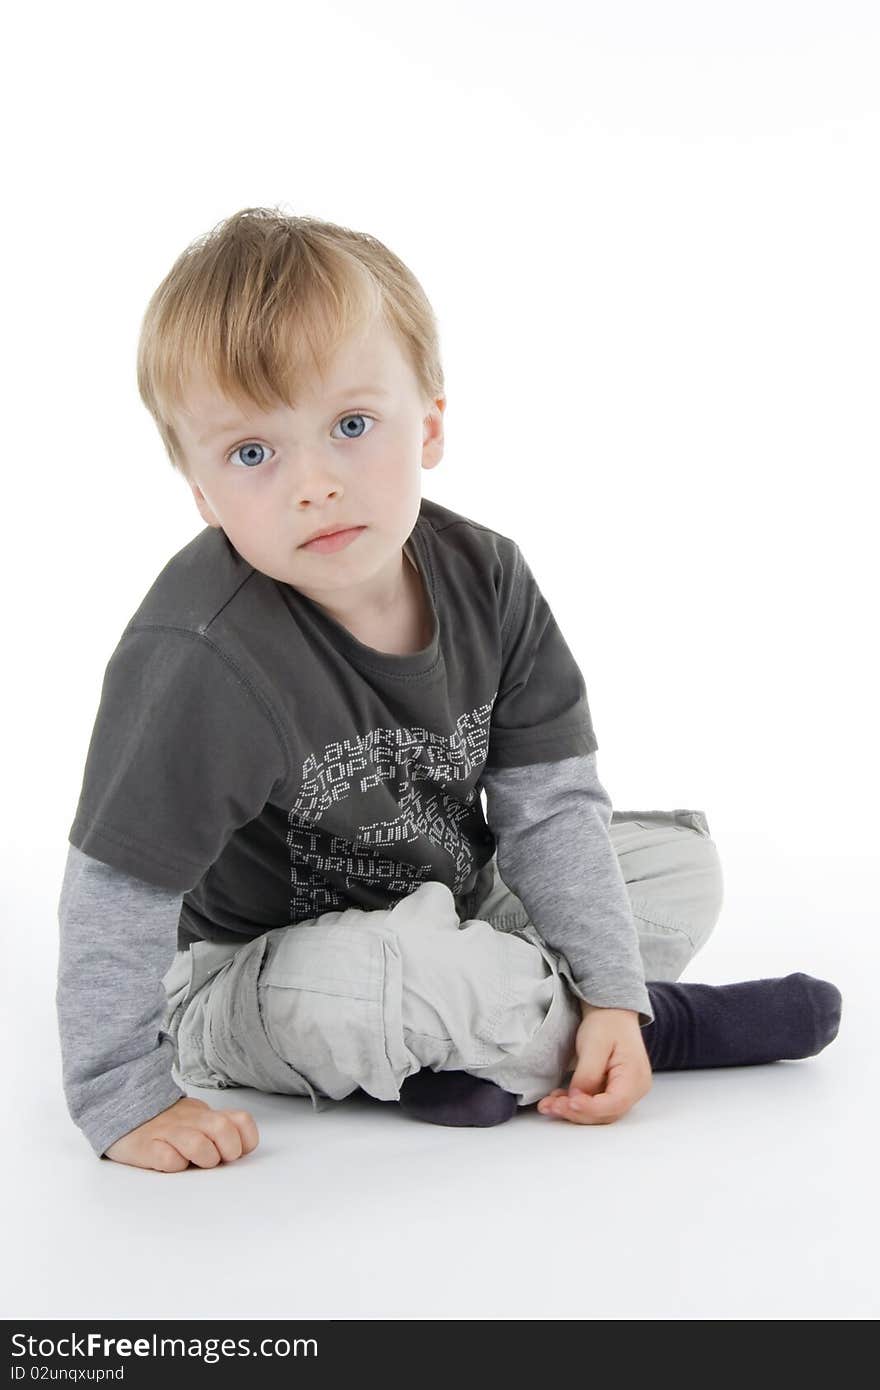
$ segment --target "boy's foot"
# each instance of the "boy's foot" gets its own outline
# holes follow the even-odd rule
[[[749,1065],[805,1058],[819,1054],[838,1034],[843,998],[834,984],[799,972],[784,977],[753,980],[717,986],[654,981],[646,983],[655,1021],[640,1030],[653,1071]]]
[[[512,1118],[518,1108],[516,1096],[505,1091],[490,1081],[462,1071],[434,1071],[424,1068],[405,1079],[400,1088],[400,1108],[410,1116],[428,1122],[450,1126],[486,1127],[502,1123]]]

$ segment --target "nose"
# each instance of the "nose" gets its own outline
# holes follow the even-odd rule
[[[333,500],[341,495],[342,490],[339,485],[329,485],[309,487],[300,487],[297,491],[298,504],[301,508],[306,503],[311,507],[319,507],[329,500]]]
[[[342,484],[330,461],[311,455],[301,468],[293,470],[293,490],[297,505],[301,507],[307,503],[310,507],[320,507],[327,501],[341,496],[343,491]]]

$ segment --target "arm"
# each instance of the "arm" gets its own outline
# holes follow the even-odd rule
[[[252,1116],[244,1110],[214,1110],[206,1101],[189,1097],[172,1079],[173,1046],[161,1028],[167,1001],[163,979],[175,956],[181,893],[154,885],[100,862],[71,845],[59,905],[61,936],[56,1002],[61,1039],[64,1087],[70,1113],[98,1156],[137,1167],[169,1172],[185,1170],[191,1163],[202,1169],[238,1159],[255,1148],[260,1139]]]
[[[558,955],[560,968],[581,1003],[582,1019],[574,1040],[575,1068],[568,1094],[558,1089],[540,1102],[538,1109],[586,1123],[606,1123],[623,1115],[651,1086],[651,1071],[640,1028],[654,1022],[629,897],[610,836],[611,802],[595,773],[596,740],[583,676],[529,567],[517,547],[510,597],[501,629],[503,664],[491,721],[487,761],[482,780],[487,791],[489,824],[496,837],[498,865],[502,878],[521,901],[537,932]]]
[[[573,1072],[569,1088],[557,1087],[538,1103],[539,1112],[581,1124],[608,1123],[620,1118],[651,1088],[651,1069],[639,1028],[654,1021],[628,895],[609,831],[612,802],[596,776],[595,751],[556,762],[484,772],[490,826],[496,834],[498,865],[502,878],[520,899],[541,936],[570,970],[569,982],[581,1000],[582,1019],[574,1041]]]
[[[612,810],[610,798],[597,777],[595,750],[589,754],[525,766],[484,769],[481,779],[487,794],[487,820],[497,842],[497,862],[502,879],[523,904],[540,936],[567,964],[585,1017],[595,1008],[634,1011],[641,1027],[654,1021],[629,896],[608,831]]]
[[[58,909],[60,941],[56,1003],[61,1045],[64,1091],[70,1115],[99,1157],[118,1138],[175,1103],[186,1094],[172,1079],[173,1044],[159,1033],[167,997],[161,981],[174,959],[182,894],[149,884],[93,859],[70,844]]]

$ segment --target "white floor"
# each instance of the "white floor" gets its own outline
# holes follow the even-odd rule
[[[816,1059],[757,1067],[656,1075],[651,1092],[615,1125],[582,1128],[523,1110],[512,1122],[488,1130],[444,1128],[415,1121],[361,1096],[316,1115],[306,1101],[248,1091],[192,1092],[214,1103],[245,1106],[256,1118],[262,1142],[249,1157],[221,1168],[164,1175],[97,1160],[68,1117],[63,1098],[54,1011],[55,909],[60,876],[14,903],[20,919],[6,941],[7,987],[12,983],[5,1092],[11,1103],[2,1160],[5,1198],[3,1316],[8,1319],[322,1318],[343,1319],[874,1319],[880,1312],[875,1266],[878,1247],[876,1025],[877,916],[868,893],[868,865],[842,860],[790,864],[791,872],[767,885],[777,854],[761,840],[727,835],[724,844],[726,902],[713,938],[683,978],[713,982],[803,971],[835,980],[845,996],[840,1037]]]

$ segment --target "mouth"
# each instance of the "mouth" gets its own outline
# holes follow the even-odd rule
[[[358,526],[321,534],[302,544],[300,548],[321,552],[328,552],[336,550],[351,543],[367,527]]]

